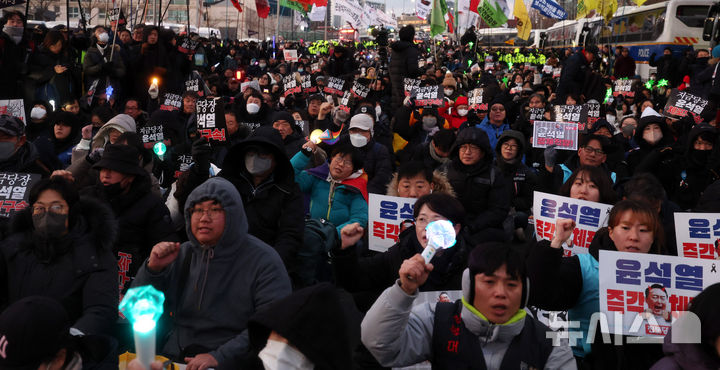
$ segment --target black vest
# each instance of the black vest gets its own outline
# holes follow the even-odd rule
[[[463,303],[459,300],[454,303],[439,302],[436,306],[434,324],[432,350],[433,354],[432,369],[437,370],[445,369],[460,370],[487,370],[479,338],[466,328],[461,318]],[[528,317],[524,320],[524,327],[520,334],[513,338],[503,358],[500,368],[501,370],[536,369],[543,369],[548,358],[553,349],[551,340],[546,338],[546,331],[551,330],[535,320]]]

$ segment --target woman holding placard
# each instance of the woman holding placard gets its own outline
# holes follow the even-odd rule
[[[614,250],[622,252],[660,254],[664,245],[664,237],[661,223],[656,212],[647,204],[630,200],[623,200],[616,204],[610,212],[607,228],[600,229],[595,236],[589,248],[589,254],[580,254],[564,259],[562,244],[574,235],[575,221],[568,219],[558,219],[555,234],[552,242],[540,241],[530,253],[527,263],[531,289],[529,304],[545,310],[568,310],[569,321],[579,322],[583,336],[582,340],[574,343],[573,351],[581,367],[600,368],[619,368],[636,369],[647,368],[662,356],[660,345],[641,345],[623,346],[621,351],[611,345],[602,345],[599,328],[595,329],[596,336],[592,346],[588,343],[587,338],[591,315],[600,311],[599,286],[599,250]]]

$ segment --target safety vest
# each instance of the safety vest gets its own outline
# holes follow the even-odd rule
[[[477,336],[468,330],[461,319],[462,301],[458,300],[454,303],[438,302],[435,312],[432,346],[433,357],[432,370],[446,369],[459,370],[487,370],[482,348]],[[546,332],[550,329],[527,316],[524,321],[524,327],[520,334],[513,338],[503,358],[500,369],[505,370],[530,369],[528,368],[543,369],[553,349],[551,340],[546,338]]]

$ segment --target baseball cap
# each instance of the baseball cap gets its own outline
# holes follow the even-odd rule
[[[373,131],[373,127],[374,123],[373,119],[368,114],[360,113],[353,116],[350,121],[349,129],[356,128],[366,131]]]
[[[5,350],[0,352],[0,369],[37,369],[41,363],[52,359],[68,340],[69,336],[70,321],[67,313],[61,304],[52,298],[40,296],[31,296],[22,299],[9,306],[0,316],[0,346]]]
[[[23,136],[25,132],[25,125],[20,119],[4,114],[0,115],[0,131],[12,136],[16,137]]]

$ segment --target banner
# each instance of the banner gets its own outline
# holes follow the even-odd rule
[[[676,119],[681,119],[691,114],[696,124],[703,121],[701,115],[708,103],[708,100],[702,98],[687,92],[676,89],[672,89],[671,93],[663,111],[663,114],[668,117]]]
[[[368,207],[368,224],[371,229],[369,233],[369,249],[380,252],[384,252],[397,242],[400,231],[400,224],[405,220],[414,220],[413,211],[413,207],[417,198],[408,198],[383,195],[370,193]]]
[[[217,98],[203,98],[197,100],[196,107],[197,130],[200,136],[207,138],[212,144],[222,143],[223,145],[226,141],[226,126],[223,106],[222,101]]]
[[[339,16],[343,17],[346,21],[350,23],[353,28],[363,28],[363,8],[354,0],[334,0],[332,3],[334,11],[334,16]]]
[[[671,325],[673,314],[677,315],[681,311],[686,311],[689,303],[698,293],[708,286],[720,281],[717,271],[715,261],[661,255],[600,250],[599,280],[600,294],[600,311],[606,315],[608,326],[600,325],[604,333],[615,333],[643,337],[664,337]],[[615,321],[615,314],[621,315],[622,320]],[[615,326],[621,323],[622,327]]]
[[[555,225],[558,218],[571,219],[577,223],[571,238],[563,244],[565,256],[588,253],[588,248],[598,230],[607,225],[609,215],[612,205],[593,202],[534,191],[533,210],[537,240],[552,240],[555,232]]]
[[[533,0],[531,7],[538,10],[543,16],[550,18],[561,20],[567,19],[567,12],[558,4],[552,0]]]
[[[29,196],[30,190],[34,184],[41,180],[41,175],[36,174],[5,172],[0,172],[0,218],[9,218],[17,212],[29,206]]]
[[[532,144],[533,148],[545,148],[554,144],[560,150],[569,150],[576,151],[578,147],[578,125],[573,122],[561,122],[535,121],[533,125],[533,131]]]
[[[709,259],[710,260],[720,259],[720,213],[684,213],[674,212],[677,251],[679,256],[689,258]]]

